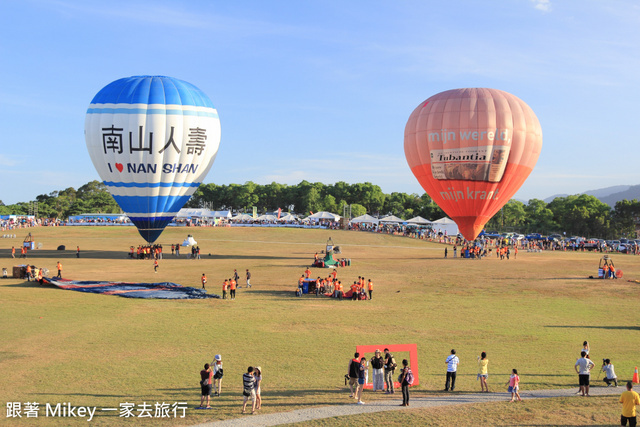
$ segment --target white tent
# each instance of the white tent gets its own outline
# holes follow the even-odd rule
[[[385,223],[401,223],[405,221],[393,215],[390,215],[379,220],[380,222]]]
[[[286,213],[286,214],[281,216],[278,220],[279,221],[297,221],[300,219],[294,215],[290,213]]]
[[[238,214],[238,215],[230,219],[233,221],[239,222],[240,221],[252,221],[253,219],[253,217],[251,215],[247,214]]]
[[[408,220],[407,221],[408,224],[423,225],[431,224],[432,222],[420,216],[417,216]]]
[[[257,221],[276,221],[277,217],[273,215],[261,215],[256,218]]]
[[[211,216],[215,218],[231,218],[232,216],[231,212],[227,210],[228,211],[211,211]]]
[[[312,220],[322,220],[339,221],[341,217],[339,215],[324,211],[321,211],[307,217],[307,219]]]
[[[367,214],[365,214],[352,219],[351,219],[350,223],[369,223],[378,224],[379,220],[378,219]]]
[[[445,233],[449,236],[455,236],[459,233],[458,226],[454,221],[447,217],[445,217],[438,220],[432,222],[432,227],[433,231]]]
[[[201,208],[181,208],[175,218],[209,218],[213,217],[211,212],[209,209]]]

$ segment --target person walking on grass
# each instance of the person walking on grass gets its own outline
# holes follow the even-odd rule
[[[213,371],[208,363],[206,363],[203,370],[200,371],[201,379],[200,383],[201,387],[201,403],[199,409],[211,409],[210,402],[210,398],[212,386],[212,381]],[[204,404],[206,398],[206,408]]]
[[[478,373],[477,377],[480,381],[481,388],[481,392],[489,392],[487,383],[488,373],[488,364],[489,362],[486,356],[486,352],[482,352],[480,356],[478,356]]]
[[[407,359],[403,359],[402,363],[403,367],[401,373],[399,377],[399,381],[401,385],[403,400],[402,406],[409,406],[409,387],[412,381],[410,381],[411,370],[408,366],[408,362]]]
[[[512,373],[508,382],[507,381],[508,390],[511,394],[511,398],[510,402],[514,402],[517,397],[517,401],[522,401],[522,400],[519,394],[519,385],[520,379],[518,375],[517,369],[512,369]]]
[[[244,399],[242,409],[242,414],[245,413],[248,400],[251,399],[252,401],[252,414],[255,414],[256,406],[255,376],[253,375],[254,368],[250,366],[247,371],[247,373],[243,374],[243,393]]]
[[[55,277],[61,278],[62,271],[63,267],[61,263],[58,261],[56,266],[57,270],[57,276]]]
[[[246,284],[247,288],[251,288],[251,284],[250,282],[251,276],[251,274],[249,270],[250,269],[246,269]]]
[[[445,362],[447,365],[446,382],[444,391],[455,391],[455,384],[457,372],[457,367],[460,362],[458,357],[456,355],[456,350],[452,349],[450,355],[446,358]]]
[[[623,392],[620,397],[619,401],[623,406],[621,418],[621,426],[626,426],[628,421],[630,427],[635,427],[637,423],[636,414],[636,406],[640,404],[640,395],[636,392],[632,390],[633,385],[630,380],[626,385],[627,391]]]
[[[157,273],[158,265],[158,261],[156,260],[158,259],[154,260],[154,273]]]
[[[202,288],[202,289],[206,289],[205,286],[207,282],[207,278],[205,274],[206,273],[203,273],[201,278]]]
[[[579,380],[580,392],[582,396],[589,396],[589,389],[590,371],[595,365],[593,361],[586,357],[587,353],[583,350],[581,353],[581,357],[576,362],[574,366],[575,371],[579,376]]]

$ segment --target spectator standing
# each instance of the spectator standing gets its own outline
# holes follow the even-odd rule
[[[359,351],[354,354],[354,358],[349,360],[348,367],[347,375],[349,378],[350,398],[354,397],[357,390],[357,384],[360,362],[359,358],[360,356]]]
[[[61,275],[63,267],[61,263],[58,261],[56,266],[57,270],[57,277],[60,278],[61,278]]]
[[[481,388],[481,392],[489,392],[487,383],[488,373],[488,364],[489,362],[486,356],[486,352],[482,352],[480,356],[478,356],[478,374],[477,378],[480,380]]]
[[[401,406],[409,406],[409,384],[410,386],[409,380],[409,376],[411,371],[409,367],[408,368],[408,363],[407,359],[403,359],[402,363],[403,367],[399,379],[401,386],[403,398],[403,402]]]
[[[395,393],[394,388],[394,373],[397,366],[394,356],[390,353],[388,348],[385,348],[384,351],[385,355],[384,372],[384,376],[386,387],[387,387],[386,392],[387,394],[391,394]]]
[[[384,365],[385,361],[381,354],[381,350],[376,349],[374,356],[370,359],[370,364],[373,370],[373,391],[375,392],[379,390],[384,392]]]
[[[250,281],[251,277],[251,273],[250,273],[249,269],[246,269],[246,284],[247,288],[250,288],[251,286]]]
[[[514,402],[517,397],[518,402],[522,400],[519,394],[519,383],[520,379],[518,375],[517,369],[512,369],[512,373],[508,382],[507,381],[508,390],[511,394],[511,398],[510,402]]]
[[[215,355],[212,363],[213,367],[213,384],[214,396],[220,396],[221,392],[221,387],[223,375],[223,363],[220,354]]]
[[[574,367],[579,376],[580,392],[582,396],[589,396],[589,390],[590,370],[596,365],[590,359],[586,357],[587,353],[583,350],[581,353],[581,358],[578,359]]]
[[[358,381],[356,393],[357,400],[357,404],[363,405],[365,402],[362,401],[362,395],[365,382],[367,373],[366,375],[367,370],[366,363],[367,362],[365,357],[361,357],[358,368]]]
[[[256,379],[256,385],[255,383],[256,393],[256,410],[262,409],[261,408],[261,390],[262,376],[261,367],[257,366],[254,371],[254,375]]]
[[[243,397],[244,395],[242,410],[243,415],[246,410],[246,406],[249,399],[253,400],[252,401],[252,414],[255,414],[256,404],[255,376],[253,375],[254,368],[250,366],[247,371],[247,373],[243,374]]]
[[[230,288],[230,298],[231,300],[235,300],[236,292],[236,281],[232,279],[229,280]]]
[[[203,370],[200,371],[201,379],[200,383],[201,385],[201,400],[200,409],[210,409],[210,399],[212,384],[212,380],[213,372],[208,363],[206,363]],[[205,399],[206,397],[206,408],[204,405]]]
[[[446,382],[444,391],[455,391],[455,384],[457,372],[457,367],[459,363],[459,359],[456,355],[456,350],[452,348],[451,353],[447,358],[445,362],[447,365]]]
[[[623,392],[618,402],[623,404],[621,419],[621,426],[626,426],[628,421],[630,427],[635,427],[637,423],[636,414],[636,406],[640,404],[640,396],[636,392],[632,390],[632,382],[628,381],[626,385],[627,391]]]
[[[206,273],[203,273],[201,278],[202,288],[202,289],[206,289],[205,286],[207,282],[207,278],[205,274]]]

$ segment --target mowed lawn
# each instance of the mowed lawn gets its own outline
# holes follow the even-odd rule
[[[144,300],[66,291],[13,279],[0,280],[0,401],[7,402],[70,403],[75,406],[98,406],[92,425],[120,425],[125,421],[116,414],[99,410],[127,403],[188,402],[187,418],[146,420],[145,424],[192,424],[241,416],[241,375],[249,365],[263,367],[263,414],[305,407],[349,403],[343,377],[356,345],[418,344],[420,386],[413,388],[413,396],[429,396],[443,390],[446,367],[444,360],[453,347],[460,357],[457,391],[477,391],[476,358],[483,350],[489,354],[489,389],[502,392],[512,367],[519,369],[522,390],[573,387],[578,383],[573,366],[585,339],[591,343],[592,357],[599,368],[602,358],[611,358],[620,380],[629,380],[640,361],[640,328],[638,314],[640,284],[626,281],[640,278],[640,256],[613,255],[616,266],[624,271],[623,280],[590,280],[587,276],[596,275],[600,253],[519,253],[517,259],[501,261],[492,256],[482,260],[468,260],[443,257],[444,245],[401,237],[360,232],[258,228],[168,228],[160,238],[166,253],[155,275],[152,262],[127,259],[128,247],[143,243],[134,227],[50,227],[15,231],[17,239],[0,239],[0,268],[20,264],[10,258],[10,245],[18,246],[29,231],[44,248],[29,253],[29,263],[49,268],[53,276],[57,260],[64,264],[63,276],[67,279],[158,282],[167,281],[198,287],[202,272],[209,277],[208,292],[221,294],[221,284],[236,268],[243,279],[246,268],[251,270],[253,289],[238,289],[236,300]],[[340,301],[312,296],[294,297],[297,280],[330,236],[353,266],[338,270],[338,278],[348,285],[361,274],[375,282],[374,298],[370,301]],[[223,396],[213,399],[213,411],[194,411],[199,404],[199,370],[218,353],[224,357]],[[189,233],[200,243],[202,260],[171,257],[170,244],[182,242]],[[559,412],[559,420],[571,425],[576,419],[566,408],[579,398],[540,403],[539,412]],[[42,408],[38,425],[62,425],[86,423],[85,419],[45,418]],[[480,411],[484,424],[507,422]],[[377,414],[376,422],[395,421],[398,414]],[[36,420],[6,419],[2,413],[3,423],[25,425]],[[414,414],[415,420],[425,424],[430,409]],[[312,269],[313,276],[328,274],[328,269]],[[366,392],[365,400],[387,397]],[[76,244],[81,247],[81,259],[75,257]],[[64,252],[55,250],[58,245],[67,245]],[[432,422],[446,422],[446,416]]]

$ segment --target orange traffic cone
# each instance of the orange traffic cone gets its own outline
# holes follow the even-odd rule
[[[640,380],[638,372],[638,368],[636,367],[635,366],[635,370],[633,375],[632,382],[637,384],[640,383]]]

